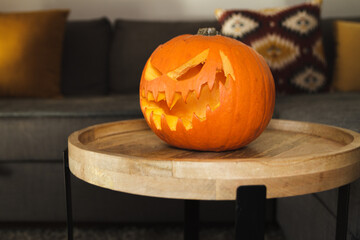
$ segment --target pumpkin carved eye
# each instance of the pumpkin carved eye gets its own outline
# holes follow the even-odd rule
[[[144,76],[145,80],[150,81],[151,81],[161,76],[162,75],[160,71],[151,64],[151,58],[150,58],[147,63],[146,65],[145,74]]]
[[[201,71],[202,68],[204,64],[205,63],[209,53],[209,49],[207,49],[202,52],[184,64],[172,71],[167,74],[170,78],[177,80],[183,80],[188,79],[194,76]]]
[[[201,63],[197,65],[189,68],[188,67],[187,71],[178,77],[177,76],[176,80],[181,81],[185,80],[189,80],[189,79],[194,77],[199,74],[202,69],[204,65],[204,63]]]

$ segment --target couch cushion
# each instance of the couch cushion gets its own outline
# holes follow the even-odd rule
[[[48,10],[44,11],[27,12],[11,13],[0,13],[0,97],[58,97],[61,95],[60,86],[61,61],[65,26],[69,10]]]
[[[320,19],[321,1],[317,0],[312,0],[302,4],[293,5],[288,7],[281,7],[269,9],[252,10],[244,9],[232,9],[230,10],[218,9],[214,13],[222,26],[221,31],[223,35],[235,38],[250,46],[263,56],[270,68],[274,78],[277,93],[281,94],[328,91],[330,84],[329,79],[326,79],[326,62],[323,50],[322,36],[320,26]]]
[[[108,64],[110,44],[112,35],[111,25],[108,19],[102,17],[101,19],[91,20],[71,21],[67,23],[65,34],[63,57],[62,80],[62,93],[67,96],[74,95],[86,95],[105,94],[108,90]]]
[[[67,137],[74,131],[94,124],[119,120],[142,117],[139,105],[138,95],[123,95],[121,96],[91,97],[38,100],[36,99],[17,99],[9,100],[5,99],[0,102],[0,134],[3,140],[0,145],[0,161],[11,160],[58,160],[62,158],[62,152],[67,145]]]
[[[157,46],[180,34],[196,34],[199,27],[217,27],[218,25],[216,21],[191,22],[161,22],[141,21],[117,20],[115,24],[114,40],[113,41],[110,57],[110,87],[112,92],[117,93],[136,93],[138,92],[141,75],[147,59],[148,59]]]
[[[279,115],[279,118],[284,119],[304,121],[313,122],[332,125],[350,129],[354,131],[360,132],[360,93],[331,93],[327,94],[305,95],[285,96],[277,97],[275,105],[275,108]]]
[[[60,99],[46,99],[42,100],[38,99],[2,99],[0,102],[0,119],[6,118],[37,117],[114,117],[118,117],[139,115],[140,113],[139,98],[137,94],[130,94],[128,95],[113,95],[94,97],[71,97]]]
[[[331,18],[323,19],[321,22],[321,27],[323,35],[324,52],[326,57],[327,63],[327,75],[330,80],[332,80],[335,61],[336,55],[336,47],[334,31],[335,31],[334,26],[334,22],[337,20],[351,21],[360,22],[360,18],[358,17],[348,17],[344,18]]]
[[[334,89],[340,91],[360,91],[360,83],[359,79],[360,71],[358,59],[360,55],[359,38],[360,40],[360,23],[355,22],[343,21],[335,21],[335,28],[336,52],[337,56],[335,62],[333,84]]]

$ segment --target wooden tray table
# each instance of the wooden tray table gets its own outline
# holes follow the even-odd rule
[[[144,119],[137,119],[96,125],[73,133],[68,139],[68,151],[65,155],[65,164],[75,176],[87,182],[101,187],[123,192],[147,196],[193,200],[236,200],[238,204],[245,204],[247,209],[251,209],[256,212],[260,203],[253,198],[276,198],[293,196],[318,192],[344,186],[339,193],[340,202],[338,208],[343,203],[348,204],[349,183],[360,177],[360,134],[349,130],[326,125],[284,120],[272,120],[267,128],[260,137],[245,147],[234,151],[218,152],[204,152],[183,150],[172,147],[161,141],[149,128]],[[252,231],[258,232],[255,228],[264,226],[239,220],[237,225],[244,225]],[[338,220],[337,239],[341,239],[344,234],[341,229],[347,228],[347,220],[341,218],[341,222],[345,221],[345,227]],[[244,198],[251,196],[248,202],[239,199],[239,194]],[[346,216],[348,211],[345,205]]]

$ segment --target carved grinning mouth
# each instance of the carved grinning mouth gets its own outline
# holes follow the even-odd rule
[[[152,121],[157,129],[161,129],[162,118],[165,118],[167,124],[172,131],[175,131],[179,122],[188,130],[193,127],[193,118],[196,118],[202,121],[206,120],[208,113],[213,111],[220,106],[220,88],[224,87],[228,88],[229,76],[227,78],[223,69],[216,69],[215,79],[212,85],[210,86],[209,82],[202,84],[199,92],[191,89],[185,91],[176,91],[170,94],[166,91],[161,91],[141,90],[141,106],[145,116],[148,121]],[[167,81],[175,81],[179,82],[184,81],[195,81],[205,66],[208,50],[206,50],[190,61],[173,71],[168,73],[167,76],[171,78]],[[149,59],[145,73],[145,79],[150,82],[163,74],[152,65]]]
[[[225,86],[225,76],[220,72],[216,75],[223,75],[224,77],[217,78],[211,91],[207,84],[202,85],[199,97],[198,98],[194,90],[189,91],[184,101],[184,98],[181,93],[175,92],[173,100],[171,102],[167,101],[165,92],[159,92],[156,99],[151,91],[148,91],[147,97],[143,91],[142,93],[141,104],[143,109],[145,109],[145,115],[148,120],[152,119],[157,129],[161,129],[161,118],[164,116],[168,125],[171,130],[175,131],[179,120],[184,126],[186,130],[192,129],[192,119],[195,117],[202,121],[206,119],[207,112],[215,111],[220,105],[220,97],[219,84],[220,80]]]

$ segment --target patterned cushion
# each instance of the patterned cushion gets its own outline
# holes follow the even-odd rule
[[[285,8],[267,9],[257,11],[251,10],[227,10],[217,9],[215,12],[217,18],[222,27],[221,31],[223,35],[235,38],[251,46],[264,57],[271,69],[274,77],[278,94],[299,93],[307,92],[311,93],[325,91],[329,90],[329,82],[325,75],[326,67],[326,62],[323,50],[322,36],[320,29],[320,13],[321,1],[317,0],[310,3],[305,3]]]

